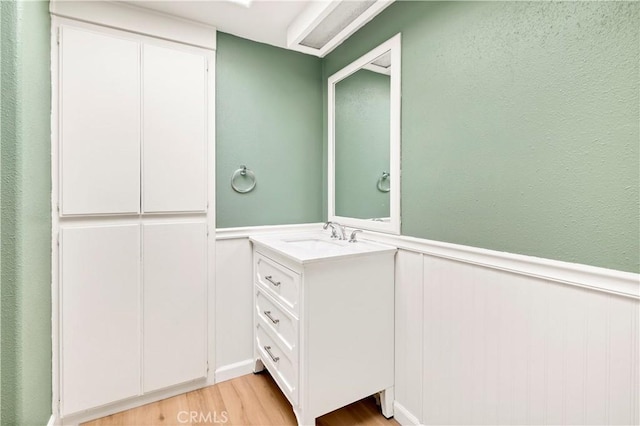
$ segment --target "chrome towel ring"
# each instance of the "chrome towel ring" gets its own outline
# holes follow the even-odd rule
[[[390,175],[388,172],[384,171],[381,176],[378,180],[377,185],[377,189],[382,192],[386,193],[390,191]]]
[[[241,165],[239,169],[234,172],[231,179],[231,186],[233,190],[239,193],[247,193],[251,191],[255,188],[257,181],[254,172],[248,169],[245,165]]]

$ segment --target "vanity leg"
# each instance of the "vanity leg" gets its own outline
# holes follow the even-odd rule
[[[311,417],[307,415],[303,412],[294,409],[294,413],[296,417],[298,425],[299,426],[315,426],[316,422],[315,421],[315,417]]]
[[[265,367],[264,366],[263,362],[258,358],[257,357],[254,361],[254,366],[253,370],[254,374],[263,371]]]
[[[394,416],[393,401],[394,403],[394,387],[390,387],[380,392],[380,398],[382,414],[387,418],[390,418]]]

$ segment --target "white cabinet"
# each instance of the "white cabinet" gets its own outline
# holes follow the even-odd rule
[[[105,35],[83,29],[62,26],[60,34],[60,120],[60,206],[62,215],[112,214],[140,212],[140,46],[138,42]]]
[[[254,353],[257,371],[266,367],[292,405],[300,425],[313,425],[318,417],[370,395],[381,392],[384,415],[392,416],[393,387],[394,315],[394,249],[389,248],[376,252],[309,262],[297,262],[264,244],[260,238],[252,238],[254,245]]]
[[[143,96],[143,212],[173,212],[204,211],[206,207],[206,169],[207,161],[206,137],[207,91],[206,58],[201,55],[146,44],[143,54],[143,79],[144,83]]]
[[[200,51],[177,49],[71,27],[62,26],[60,44],[60,205],[62,215],[90,215],[135,214],[140,212],[141,204],[145,213],[205,212],[207,208],[208,57]]]
[[[214,229],[214,209],[207,209],[208,201],[216,199],[208,181],[213,181],[210,105],[212,101],[213,51],[171,41],[54,16],[51,34],[58,42],[52,53],[53,111],[52,154],[53,199],[59,201],[60,211],[53,218],[53,239],[60,243],[53,246],[54,281],[53,286],[54,330],[54,401],[60,400],[60,410],[53,414],[75,424],[132,406],[137,401],[151,402],[208,383],[210,309],[212,305],[213,243],[208,237],[208,230]],[[126,24],[129,8],[106,2],[94,11],[107,7]],[[159,32],[172,21],[149,14],[153,29]],[[94,6],[79,3],[80,12]]]
[[[206,377],[206,366],[207,271],[207,248],[206,223],[201,221],[193,223],[177,223],[147,224],[143,225],[143,293],[144,297],[143,346],[143,391],[148,392],[196,379]]]
[[[140,390],[140,227],[136,224],[89,227],[66,227],[61,230],[60,274],[64,283],[60,301],[63,357],[61,362],[62,386],[61,394],[63,415],[138,395]]]

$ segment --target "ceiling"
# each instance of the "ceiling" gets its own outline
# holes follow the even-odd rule
[[[232,34],[240,37],[280,47],[287,48],[287,29],[290,24],[312,1],[302,0],[253,0],[249,7],[230,1],[216,0],[184,1],[186,0],[159,1],[133,0],[125,2],[137,6],[162,12],[195,21],[215,26],[219,31]]]

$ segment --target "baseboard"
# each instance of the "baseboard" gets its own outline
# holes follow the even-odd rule
[[[46,425],[47,426],[55,426],[55,416],[53,415],[51,415]]]
[[[406,408],[396,401],[394,401],[394,419],[403,426],[407,426],[409,425],[413,426],[417,426],[421,425],[419,419],[409,412]]]
[[[86,422],[138,407],[206,387],[208,386],[206,379],[203,378],[157,391],[141,396],[134,397],[103,406],[68,415],[58,421],[60,425],[79,425]],[[168,419],[170,423],[174,419]]]
[[[235,363],[220,367],[215,370],[215,384],[236,378],[253,372],[253,365],[254,361],[251,359]]]

